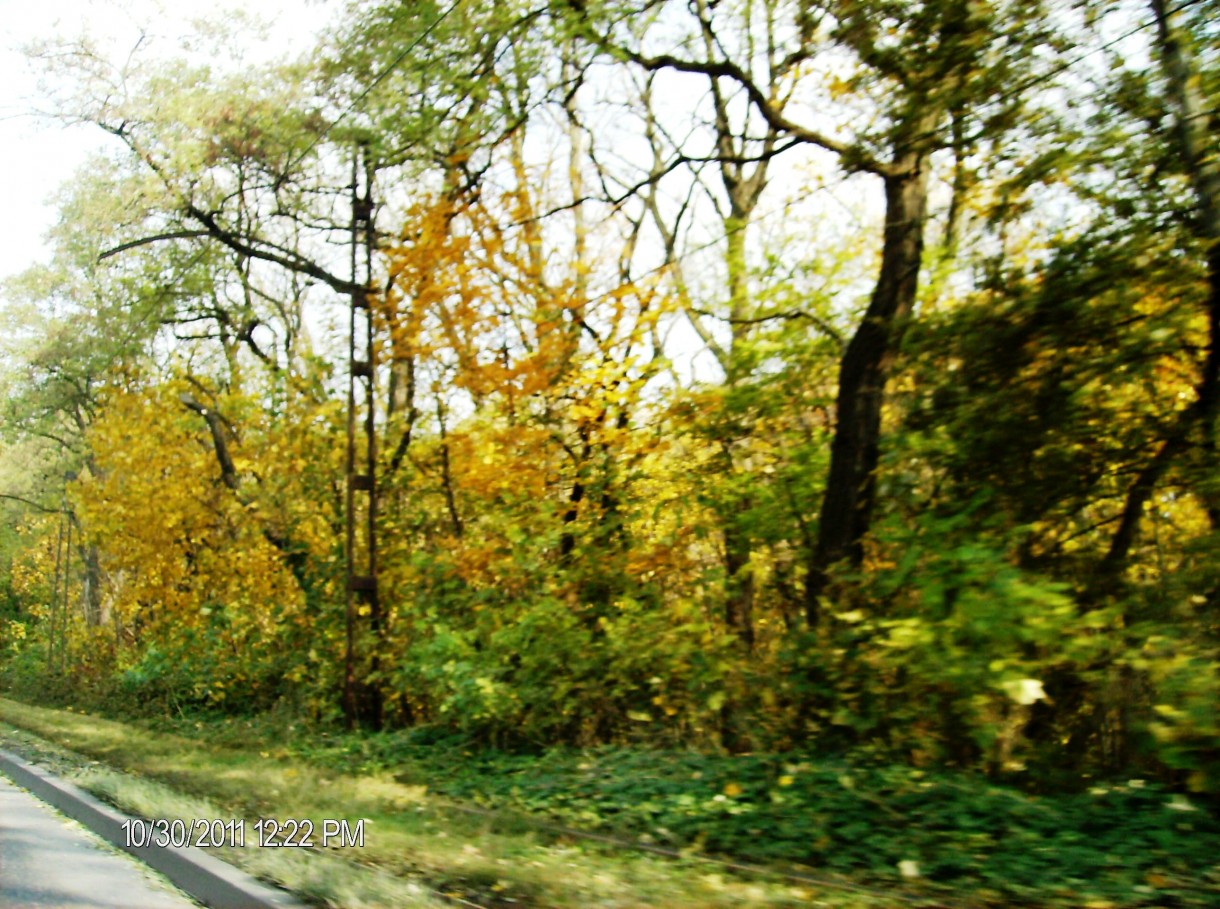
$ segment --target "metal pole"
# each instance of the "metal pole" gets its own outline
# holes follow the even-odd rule
[[[372,272],[372,167],[364,147],[366,179],[364,195],[360,195],[359,180],[360,148],[353,152],[351,190],[351,261],[352,287],[349,318],[349,368],[346,483],[346,544],[347,548],[346,595],[347,646],[345,659],[344,708],[346,724],[352,729],[359,721],[380,727],[381,711],[379,692],[375,684],[363,684],[356,678],[356,597],[369,606],[368,612],[374,635],[373,653],[369,655],[371,669],[377,670],[376,642],[380,634],[381,617],[377,586],[377,499],[375,482],[377,450],[376,439],[376,368],[375,327],[367,294]],[[363,539],[364,560],[358,571],[356,491],[367,493]],[[356,470],[360,459],[357,449],[357,412],[360,405],[365,408],[363,420],[365,454],[362,473]],[[365,282],[359,281],[358,252],[362,229],[365,246]],[[358,331],[359,318],[364,318],[363,331]],[[360,382],[362,398],[357,396],[357,387]],[[363,352],[358,344],[363,334]]]
[[[376,372],[377,364],[374,315],[368,297],[364,295],[365,339],[368,367],[365,404],[366,480],[364,486],[368,494],[366,534],[367,570],[368,582],[364,590],[370,613],[370,624],[373,635],[371,666],[375,673],[379,668],[380,642],[382,631],[382,619],[378,585],[378,542],[377,538],[378,496],[376,476],[377,451],[376,418]],[[371,288],[373,247],[375,240],[373,226],[373,169],[367,145],[365,145],[365,190],[361,210],[364,224],[365,274],[366,287]],[[380,728],[382,721],[382,709],[380,689],[375,686],[369,692],[370,721],[374,728]]]
[[[347,408],[347,450],[345,480],[345,525],[346,569],[345,575],[346,637],[343,692],[343,707],[345,723],[349,730],[355,727],[356,720],[354,646],[355,620],[354,587],[356,554],[355,549],[354,480],[356,460],[355,441],[356,407],[355,393],[356,383],[356,308],[354,294],[349,307],[349,374]],[[357,237],[358,223],[357,201],[358,157],[353,151],[351,178],[351,204],[350,251],[352,284],[357,283]]]
[[[59,594],[64,530],[64,519],[61,511],[59,523],[52,594],[48,627],[47,668],[48,673],[52,670],[54,663],[55,640],[57,621],[57,603]]]
[[[65,513],[66,530],[65,539],[63,573],[64,586],[60,616],[61,633],[58,654],[58,668],[62,673],[66,668],[66,654],[68,643],[70,616],[70,572],[72,557],[72,515],[70,511]]]

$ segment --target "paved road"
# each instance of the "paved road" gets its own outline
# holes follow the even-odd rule
[[[160,880],[139,862],[112,849],[101,840],[0,775],[0,906],[4,909],[197,909],[198,904]]]

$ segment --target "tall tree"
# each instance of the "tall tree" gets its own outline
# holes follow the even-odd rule
[[[1150,8],[1156,23],[1156,48],[1160,63],[1173,146],[1193,196],[1193,215],[1188,222],[1199,243],[1206,270],[1207,291],[1204,305],[1208,329],[1205,354],[1199,369],[1192,404],[1180,411],[1151,457],[1141,468],[1128,489],[1114,534],[1099,568],[1102,585],[1111,585],[1123,568],[1134,543],[1145,508],[1166,471],[1187,452],[1193,440],[1214,459],[1217,410],[1220,406],[1220,168],[1215,131],[1216,113],[1209,106],[1202,89],[1203,79],[1194,60],[1192,35],[1180,22],[1191,13],[1171,12],[1164,0],[1150,0]],[[1220,524],[1220,506],[1212,496],[1209,507],[1213,524]]]
[[[933,154],[949,148],[961,164],[978,144],[993,138],[1019,111],[1023,98],[1012,86],[1030,71],[1029,49],[1047,40],[1049,28],[1041,3],[1023,1],[989,6],[949,0],[917,5],[888,3],[814,3],[790,10],[782,23],[776,18],[767,34],[771,55],[757,53],[751,41],[715,41],[711,15],[692,7],[707,55],[690,56],[679,43],[672,52],[653,52],[646,19],[618,9],[608,24],[593,21],[582,8],[573,11],[587,38],[610,54],[654,72],[669,71],[707,76],[716,99],[726,85],[765,123],[768,148],[802,145],[833,154],[846,172],[865,172],[881,180],[884,202],[881,262],[868,306],[843,351],[839,369],[834,438],[815,544],[809,554],[804,606],[809,625],[816,625],[831,566],[842,560],[859,565],[872,518],[882,430],[882,407],[894,357],[919,293]],[[740,154],[724,138],[716,149],[738,194],[750,190],[749,181],[731,171],[740,166]],[[798,100],[831,110],[832,129],[817,128],[794,118]],[[776,79],[791,68],[800,88],[783,92]],[[870,126],[853,125],[866,117]]]

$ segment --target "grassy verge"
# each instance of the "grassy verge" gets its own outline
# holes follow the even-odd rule
[[[866,767],[777,756],[732,757],[610,749],[525,756],[475,750],[419,732],[353,736],[302,728],[280,718],[160,721],[141,727],[0,700],[0,718],[125,770],[210,802],[172,816],[364,817],[371,819],[367,848],[346,856],[401,881],[415,882],[486,905],[676,907],[932,904],[1058,906],[1208,906],[1220,903],[1220,820],[1197,804],[1137,780],[1099,787],[1086,794],[1036,798],[977,779],[933,775],[896,767]],[[702,862],[692,853],[710,853],[837,881],[867,884],[886,895],[872,897],[838,888],[758,877],[749,880]],[[692,857],[682,863],[604,849],[539,828],[537,818],[676,849]],[[131,787],[147,786],[120,775],[94,775],[86,782],[120,804],[151,817],[167,816]],[[287,871],[255,870],[329,905],[377,905],[376,901],[309,882],[292,884]],[[494,809],[495,817],[470,814],[471,805]],[[903,881],[899,868],[922,875],[918,882]],[[405,894],[386,905],[410,905]]]
[[[129,811],[156,818],[247,818],[247,849],[228,856],[256,874],[325,905],[340,907],[432,906],[464,900],[488,907],[669,907],[673,909],[823,906],[847,909],[892,905],[886,898],[761,879],[745,879],[719,869],[548,838],[531,829],[503,830],[492,820],[446,811],[445,801],[384,774],[354,776],[312,764],[259,744],[243,748],[170,734],[153,735],[134,726],[80,713],[34,707],[0,698],[0,720],[101,764],[95,767],[55,748],[59,770],[70,769],[83,785]],[[366,820],[365,845],[321,855],[318,851],[251,849],[249,827],[259,817],[326,819]]]
[[[682,850],[692,849],[789,870],[838,874],[879,887],[902,885],[899,868],[917,869],[926,881],[974,903],[1141,905],[1214,905],[1220,902],[1220,819],[1203,805],[1142,780],[1113,781],[1082,793],[1037,797],[975,777],[921,772],[910,768],[772,755],[731,756],[605,748],[591,751],[555,750],[536,756],[469,749],[424,730],[360,736],[320,735],[269,718],[249,720],[183,721],[189,733],[219,740],[275,739],[283,749],[316,765],[392,774],[397,779],[458,800]]]

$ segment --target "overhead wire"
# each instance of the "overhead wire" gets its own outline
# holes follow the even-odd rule
[[[404,62],[425,39],[461,5],[462,0],[453,1],[434,19],[385,67],[372,80],[343,110],[335,119],[318,133],[292,163],[292,167],[298,164],[335,128],[354,112],[361,103]],[[1059,75],[1095,54],[1102,52],[1155,25],[1155,21],[1144,22],[1103,44],[1089,49],[1083,53],[1019,84],[1011,90],[1000,95],[997,100],[1008,100]],[[1169,15],[1175,15],[1206,0],[1184,0],[1179,5],[1169,11]],[[935,135],[939,130],[926,132],[919,137]]]
[[[750,226],[755,225],[778,214],[787,212],[791,207],[830,187],[820,186],[806,191],[747,223],[739,223],[720,234],[641,274],[641,278],[651,277],[714,247]],[[1039,75],[1031,78],[999,96],[997,100],[1009,100],[1058,76],[1092,56],[1109,49],[1155,25],[1155,20],[1143,23],[1096,47],[1091,48]],[[1206,0],[1185,0],[1169,12],[1173,16]],[[615,295],[619,290],[612,290],[588,299],[591,304]],[[936,136],[942,129],[936,129],[917,135],[916,139]]]
[[[1069,70],[1085,60],[1097,54],[1102,53],[1131,38],[1143,31],[1156,25],[1155,20],[1144,22],[1104,43],[1088,49],[1074,57],[1057,64],[1045,72],[1029,78],[1007,91],[1000,94],[994,99],[994,103],[1001,103],[1015,98],[1032,88],[1035,88]],[[908,144],[924,139],[934,137],[943,132],[946,127],[938,127],[917,134],[909,140]],[[1170,11],[1168,15],[1172,16],[1201,3],[1207,0],[1185,0]]]
[[[414,37],[398,55],[373,78],[371,82],[352,99],[336,118],[319,132],[285,170],[289,171],[304,160],[315,147],[362,104],[365,99],[400,66],[425,39],[461,5],[462,0],[453,0],[444,10]]]
[[[359,107],[362,102],[399,67],[424,40],[461,5],[462,0],[453,1],[434,19],[386,66],[373,79],[332,121],[313,138],[307,146],[292,162],[288,170],[300,163],[318,144]],[[1142,23],[1099,46],[1091,48],[1037,76],[1030,78],[997,97],[999,102],[1011,99],[1052,79],[1098,53],[1103,52],[1155,25],[1155,20]],[[650,277],[692,256],[705,251],[745,229],[748,225],[742,224],[729,229],[722,234],[685,252],[681,255],[643,273],[642,277]],[[786,211],[793,205],[808,198],[822,188],[817,188],[787,201],[782,207],[755,219],[753,224],[778,212]],[[1168,13],[1174,15],[1199,4],[1205,0],[1185,0]],[[915,139],[929,138],[941,132],[943,127],[916,135]],[[609,291],[590,299],[589,303],[601,301],[618,291]]]

